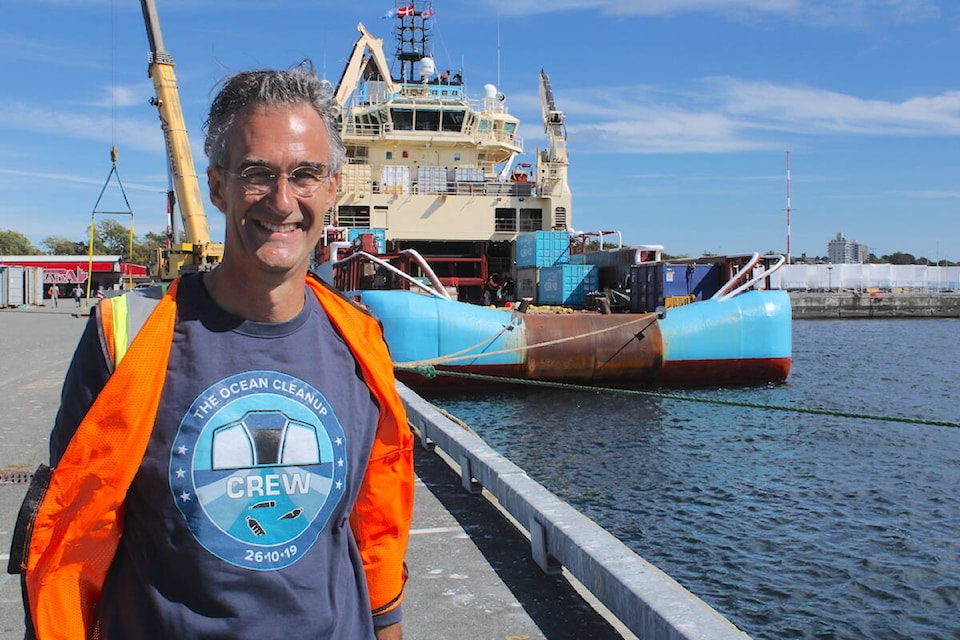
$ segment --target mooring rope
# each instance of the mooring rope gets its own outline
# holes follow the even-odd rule
[[[646,397],[729,406],[808,414],[931,426],[960,427],[960,422],[953,421],[882,415],[839,410],[804,407],[798,407],[694,396],[633,389],[621,389],[550,381],[500,377],[473,373],[438,370],[430,366],[420,366],[410,367],[395,365],[395,369],[414,372],[431,379],[438,375],[492,382],[561,389]]]

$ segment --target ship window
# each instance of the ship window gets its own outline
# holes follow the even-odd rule
[[[416,130],[421,131],[436,131],[439,129],[440,117],[440,112],[431,110],[418,110],[416,113]]]
[[[347,145],[346,148],[346,154],[347,158],[364,160],[368,158],[368,152],[369,150],[367,146]]]
[[[522,208],[519,212],[519,232],[537,231],[542,229],[542,209]]]
[[[360,228],[370,228],[370,209],[366,206],[341,206],[338,210],[338,221],[341,226]]]
[[[511,122],[504,122],[503,127],[504,133],[508,135],[512,135],[516,131],[517,123]]]
[[[554,225],[562,227],[566,227],[567,223],[567,212],[565,207],[557,207],[554,212]]]
[[[396,108],[391,110],[391,118],[393,122],[393,126],[394,130],[413,130],[413,110]]]
[[[443,131],[461,131],[464,119],[465,112],[461,110],[452,111],[444,110],[442,114],[442,120],[441,125]]]
[[[500,231],[513,232],[517,231],[516,210],[511,208],[497,208],[495,211],[495,231]]]
[[[478,123],[477,129],[479,133],[483,134],[485,133],[489,133],[491,126],[491,121],[488,119],[480,119]]]
[[[393,152],[391,151],[386,151],[386,159],[389,160],[393,159]]]

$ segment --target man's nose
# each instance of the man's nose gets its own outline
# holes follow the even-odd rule
[[[289,176],[285,175],[278,175],[272,186],[272,193],[278,204],[279,205],[292,203],[297,200],[298,195],[294,188]]]

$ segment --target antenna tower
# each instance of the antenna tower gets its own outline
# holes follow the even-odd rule
[[[791,265],[791,186],[790,163],[790,152],[788,149],[786,152],[786,263]]]
[[[394,79],[406,83],[415,82],[415,64],[425,57],[431,55],[429,49],[430,31],[429,24],[426,20],[433,16],[432,3],[428,1],[422,3],[422,8],[417,8],[415,0],[396,0],[396,8],[393,13],[397,21],[395,29],[397,48],[394,62],[399,64],[399,78]]]

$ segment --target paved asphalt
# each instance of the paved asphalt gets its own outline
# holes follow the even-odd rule
[[[485,498],[464,492],[455,473],[436,455],[416,447],[417,484],[414,521],[408,558],[409,578],[404,606],[404,635],[407,640],[509,640],[586,638],[600,640],[624,637],[591,608],[562,576],[545,576],[531,561],[528,542]],[[70,299],[66,299],[56,308],[0,309],[0,495],[0,559],[6,567],[13,524],[27,485],[23,482],[38,464],[47,460],[48,433],[56,413],[61,382],[85,322]],[[0,639],[22,638],[23,618],[18,576],[0,575]],[[286,629],[283,637],[293,637]]]

